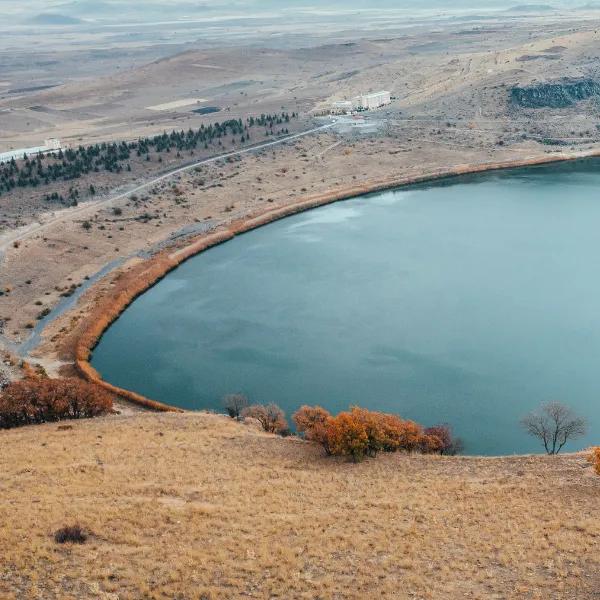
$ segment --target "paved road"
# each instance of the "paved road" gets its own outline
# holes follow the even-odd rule
[[[78,215],[93,211],[100,207],[119,200],[153,186],[158,183],[202,165],[211,163],[231,157],[238,156],[262,150],[266,148],[278,145],[301,138],[332,127],[337,123],[334,119],[332,122],[295,134],[239,150],[229,152],[189,164],[149,180],[125,191],[116,193],[94,201],[84,203],[77,207],[70,209],[65,209],[57,215],[42,222],[33,223],[0,236],[0,262],[2,261],[6,250],[13,244],[21,241],[51,226]]]

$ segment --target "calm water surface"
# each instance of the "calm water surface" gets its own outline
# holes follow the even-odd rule
[[[466,442],[466,453],[491,455],[540,450],[519,428],[519,418],[543,401],[562,400],[590,421],[590,436],[569,446],[574,450],[600,441],[600,162],[585,162],[464,178],[371,195],[318,209],[253,231],[188,261],[135,302],[105,335],[93,355],[93,364],[108,381],[184,408],[221,408],[222,395],[240,391],[256,402],[276,402],[290,414],[302,403],[320,404],[335,412],[354,404],[397,413],[428,425],[447,421]]]

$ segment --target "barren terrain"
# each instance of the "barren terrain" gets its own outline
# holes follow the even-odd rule
[[[0,95],[0,149],[33,145],[52,135],[73,145],[111,139],[126,139],[181,127],[185,128],[224,118],[222,114],[204,116],[193,112],[197,105],[188,104],[189,98],[200,100],[199,106],[218,106],[230,118],[265,112],[277,112],[282,108],[308,113],[334,99],[350,98],[360,92],[386,88],[397,98],[395,117],[425,117],[433,121],[448,119],[496,123],[496,131],[517,115],[508,115],[502,88],[510,84],[596,73],[598,34],[596,20],[561,17],[553,20],[486,21],[476,26],[463,25],[410,29],[402,33],[369,36],[357,31],[347,33],[351,41],[292,48],[231,47],[215,49],[191,49],[131,68],[120,68],[109,75],[74,79],[66,84],[38,91]]]

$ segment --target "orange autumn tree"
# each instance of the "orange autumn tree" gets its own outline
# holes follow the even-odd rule
[[[22,380],[11,383],[0,393],[0,428],[9,428],[32,424],[36,424],[71,419],[89,418],[108,413],[112,410],[112,396],[98,386],[74,378],[54,379],[42,377],[28,377]]]
[[[365,423],[348,412],[342,412],[327,422],[326,433],[329,447],[333,455],[347,456],[358,462],[363,459],[369,450],[369,437]]]
[[[383,425],[386,429],[387,433],[388,445],[387,450],[392,451],[405,450],[403,451],[413,452],[418,450],[422,450],[424,435],[423,428],[418,424],[410,420],[404,420],[395,415],[382,414],[381,418]]]
[[[306,439],[320,444],[324,449],[328,456],[332,453],[329,444],[329,439],[327,433],[327,424],[332,417],[330,413],[325,409],[319,406],[312,407],[304,405],[293,414],[292,417],[297,431]]]
[[[401,450],[410,452],[422,449],[424,433],[422,427],[413,421],[402,419],[396,415],[378,412],[356,407],[352,407],[349,414],[352,418],[363,427],[368,439],[366,455],[375,457],[380,451],[393,452]]]
[[[450,428],[446,426],[437,426],[425,430],[418,424],[409,420],[404,420],[396,415],[372,411],[358,407],[354,407],[333,417],[324,408],[303,406],[292,416],[298,432],[308,440],[317,442],[324,448],[327,454],[346,456],[357,462],[368,456],[373,458],[380,452],[397,452],[395,451],[434,453],[449,453],[448,448],[458,447],[452,437]]]
[[[590,454],[588,457],[588,461],[592,464],[594,470],[597,475],[600,475],[600,447],[592,447]]]

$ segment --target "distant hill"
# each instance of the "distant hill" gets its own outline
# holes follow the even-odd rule
[[[529,13],[540,12],[546,12],[555,10],[554,6],[543,4],[524,4],[512,6],[505,11],[507,12],[525,12]]]
[[[122,11],[126,11],[131,7],[132,3],[130,2],[126,2],[115,5],[101,0],[96,1],[84,0],[75,0],[73,1],[58,5],[56,8],[70,14],[74,14],[84,16],[102,16],[109,15],[117,9]]]
[[[41,13],[29,19],[28,23],[40,25],[73,25],[82,23],[81,19],[60,14],[50,13]]]

